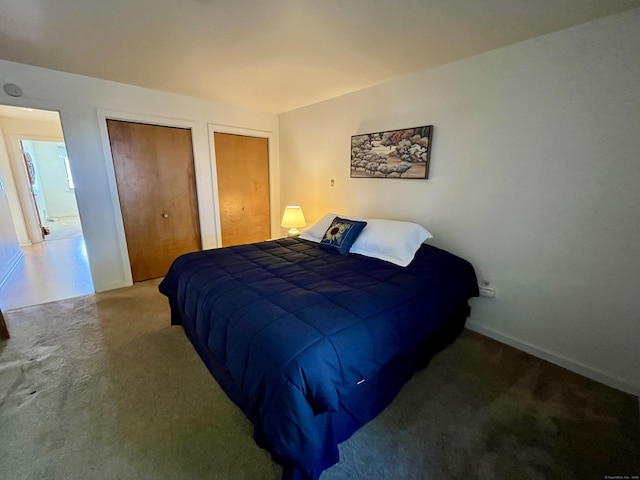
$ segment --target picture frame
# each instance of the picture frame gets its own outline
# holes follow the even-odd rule
[[[351,153],[350,178],[385,178],[408,179],[428,179],[433,125],[364,134],[351,136]]]

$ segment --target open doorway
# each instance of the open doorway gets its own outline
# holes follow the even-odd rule
[[[0,303],[5,310],[94,293],[75,193],[75,188],[58,113],[17,107],[0,106],[0,173],[3,179],[13,227],[23,255],[22,259],[0,289]],[[2,228],[11,228],[3,223]]]

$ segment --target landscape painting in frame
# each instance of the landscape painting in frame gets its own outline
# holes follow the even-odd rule
[[[419,127],[351,136],[351,158],[350,177],[355,178],[391,178],[428,179],[429,163],[433,125]]]

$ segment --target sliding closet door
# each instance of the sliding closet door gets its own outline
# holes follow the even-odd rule
[[[120,203],[133,279],[136,282],[164,276],[174,259],[184,253],[201,250],[200,229],[197,202],[191,131],[187,129],[111,120],[107,120],[108,129]]]

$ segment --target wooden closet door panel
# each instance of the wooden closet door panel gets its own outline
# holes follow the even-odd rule
[[[263,241],[271,237],[270,230],[270,203],[268,139],[230,134],[214,133],[214,138],[221,226],[222,246],[236,245]]]
[[[107,120],[108,128],[120,203],[133,278],[135,282],[164,276],[173,260],[181,254],[201,249],[200,235],[191,134],[189,129],[159,126],[112,120]]]

